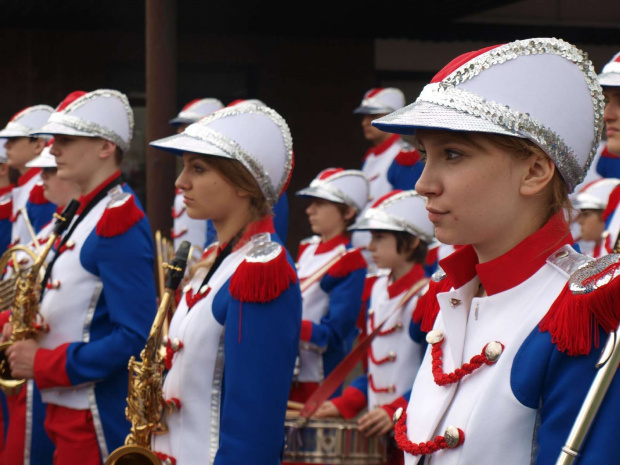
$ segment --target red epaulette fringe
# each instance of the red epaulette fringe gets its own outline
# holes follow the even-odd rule
[[[342,278],[354,271],[367,268],[367,264],[362,254],[360,249],[354,249],[344,254],[341,259],[332,266],[328,271],[328,275],[335,278]]]
[[[97,234],[102,237],[113,237],[123,234],[128,231],[144,217],[144,213],[137,206],[133,195],[128,195],[126,199],[121,203],[117,205],[109,206],[104,212],[96,227]]]
[[[599,347],[599,336],[598,325],[607,333],[615,331],[618,327],[620,320],[620,279],[612,279],[609,283],[587,294],[572,294],[567,284],[539,324],[539,331],[551,333],[552,341],[560,351],[572,356],[585,355],[590,353],[592,346]],[[619,268],[620,264],[616,263],[599,274],[613,273],[612,267]],[[591,278],[596,279],[598,275]]]
[[[427,292],[419,298],[415,309],[412,316],[413,321],[417,324],[420,324],[420,329],[424,332],[430,332],[433,328],[435,321],[440,309],[436,294],[449,291],[452,287],[448,278],[447,277],[438,282],[431,281]]]
[[[297,281],[297,275],[295,271],[288,261],[284,248],[280,247],[280,253],[274,258],[266,262],[245,259],[238,267],[231,278],[229,289],[232,296],[241,302],[245,302],[264,303],[272,301],[278,297],[292,285]]]
[[[13,205],[12,203],[12,199],[8,199],[6,202],[0,203],[0,220],[4,220],[11,219],[12,221],[12,209]]]
[[[402,151],[396,156],[394,160],[398,165],[405,166],[412,166],[421,158],[417,150],[412,150],[410,151]]]
[[[37,182],[31,190],[29,196],[29,202],[33,204],[41,205],[49,202],[47,198],[45,197],[44,192],[43,185]]]

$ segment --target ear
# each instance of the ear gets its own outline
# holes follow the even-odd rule
[[[39,154],[42,152],[45,147],[47,142],[44,138],[40,137],[39,137],[34,140],[35,148],[36,153]]]
[[[524,170],[519,191],[521,195],[528,196],[533,196],[538,194],[552,181],[556,168],[554,163],[550,158],[543,154],[537,153],[533,153],[529,158],[522,160]]]
[[[114,158],[116,149],[116,144],[110,141],[105,139],[101,139],[102,144],[101,149],[99,156],[101,159],[105,159]]]
[[[346,212],[344,213],[343,218],[346,221],[350,220],[355,217],[357,211],[352,207],[349,206]]]

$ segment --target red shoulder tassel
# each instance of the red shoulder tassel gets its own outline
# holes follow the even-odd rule
[[[412,319],[415,323],[420,324],[420,329],[424,332],[430,332],[433,328],[435,321],[440,309],[437,299],[438,293],[446,292],[450,290],[452,286],[448,278],[447,277],[438,282],[431,281],[427,292],[418,299],[418,302],[412,316]]]
[[[405,166],[413,166],[420,158],[420,156],[416,149],[411,151],[402,151],[396,156],[394,160],[398,165]]]
[[[43,185],[40,183],[36,183],[30,192],[29,197],[29,203],[40,205],[44,204],[49,203],[49,200],[45,197],[44,192]]]
[[[573,294],[566,285],[545,316],[539,324],[539,332],[550,332],[553,342],[561,352],[564,352],[571,356],[585,355],[590,353],[593,343],[595,348],[599,348],[599,338],[598,325],[607,333],[615,331],[618,327],[620,320],[620,279],[613,279],[608,284],[593,291],[588,294]],[[609,268],[602,273],[610,272]]]
[[[0,220],[4,220],[11,219],[12,221],[12,207],[13,207],[11,198],[10,197],[7,201],[0,203]]]
[[[294,283],[297,282],[297,275],[295,271],[288,262],[285,250],[280,247],[280,252],[277,257],[267,262],[248,262],[247,259],[240,264],[231,278],[229,289],[232,296],[241,302],[253,302],[264,303],[272,301],[278,297]]]
[[[99,236],[104,237],[114,237],[125,233],[141,220],[145,215],[137,206],[133,195],[128,195],[126,199],[118,205],[107,207],[97,225],[96,231]]]
[[[360,250],[358,249],[354,249],[344,254],[341,259],[332,266],[328,271],[328,275],[335,278],[341,278],[346,276],[352,272],[361,269],[367,269],[367,264]]]

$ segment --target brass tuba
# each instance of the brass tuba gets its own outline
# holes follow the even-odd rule
[[[125,441],[125,445],[113,451],[106,461],[104,465],[142,464],[161,465],[161,461],[150,449],[151,435],[166,432],[168,428],[161,422],[163,403],[162,387],[163,375],[163,358],[160,349],[162,338],[162,331],[170,304],[183,277],[190,249],[189,241],[184,241],[179,247],[171,264],[163,266],[168,269],[165,286],[165,291],[160,301],[159,307],[145,346],[140,355],[142,361],[136,361],[132,355],[128,365],[129,380],[126,415],[131,424],[130,432]]]
[[[41,288],[40,272],[50,251],[56,240],[68,227],[79,206],[79,202],[72,200],[60,216],[55,213],[56,221],[52,234],[38,256],[27,246],[15,246],[6,251],[0,259],[0,265],[8,263],[10,257],[12,258],[15,269],[14,282],[14,297],[11,308],[12,312],[8,322],[14,327],[9,341],[0,344],[0,389],[9,394],[18,393],[26,379],[16,379],[12,377],[6,353],[6,349],[18,341],[35,338],[40,331],[44,329],[44,325],[38,321],[39,313],[39,304]],[[20,253],[25,253],[33,259],[32,265],[21,269],[18,264]]]

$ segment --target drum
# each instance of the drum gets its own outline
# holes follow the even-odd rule
[[[322,419],[312,419],[302,428],[298,428],[296,420],[292,419],[285,422],[286,442],[283,462],[292,462],[314,464],[347,465],[380,465],[386,463],[388,455],[388,436],[366,438],[355,421],[347,421],[340,419],[326,418]]]

